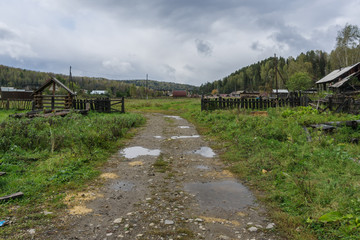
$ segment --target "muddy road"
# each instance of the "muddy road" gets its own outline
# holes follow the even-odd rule
[[[64,202],[69,205],[68,215],[62,218],[63,226],[49,228],[41,238],[46,239],[208,239],[280,239],[276,232],[276,226],[266,218],[266,212],[256,201],[251,192],[233,177],[220,160],[218,156],[209,146],[203,137],[199,136],[194,126],[184,119],[176,116],[168,116],[160,114],[147,114],[147,123],[129,143],[110,159],[103,171],[102,177],[105,183],[102,188],[90,187],[84,192],[68,196]]]

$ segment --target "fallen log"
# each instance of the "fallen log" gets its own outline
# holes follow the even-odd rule
[[[5,175],[7,173],[5,172],[0,172],[0,176]]]
[[[0,197],[0,201],[4,201],[20,197],[24,195],[22,192],[18,192],[16,193],[2,197]]]

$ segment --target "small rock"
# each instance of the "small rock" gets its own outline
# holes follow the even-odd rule
[[[129,228],[129,224],[127,224],[123,227],[125,228]]]
[[[151,201],[153,199],[151,198],[146,198],[146,201]]]
[[[51,212],[44,210],[43,214],[44,212],[44,215],[49,215],[54,213],[52,212]]]
[[[117,224],[122,222],[123,218],[118,218],[114,220],[113,223]]]
[[[152,227],[156,224],[153,223],[150,223],[149,226]]]
[[[255,232],[259,229],[256,227],[250,227],[248,230],[251,232]]]
[[[203,222],[203,219],[199,218],[196,218],[195,221],[198,222]]]
[[[220,235],[219,238],[221,240],[230,240],[230,237],[224,235]]]
[[[27,231],[31,234],[35,234],[36,230],[34,229],[30,229]]]
[[[144,236],[142,235],[144,234],[139,234],[135,236],[139,238]]]
[[[112,233],[107,233],[106,236],[112,236],[114,234]]]
[[[275,224],[273,223],[269,223],[266,227],[266,229],[273,229],[275,226]]]
[[[173,225],[174,223],[174,221],[170,220],[165,220],[164,224],[167,225]]]
[[[124,238],[124,236],[120,234],[119,236],[118,234],[118,238]]]

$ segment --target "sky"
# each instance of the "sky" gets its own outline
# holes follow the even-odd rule
[[[73,76],[103,77],[117,80],[145,79],[148,73],[148,79],[188,84],[199,86],[204,83],[220,79],[241,68],[275,55],[283,57],[296,56],[309,50],[321,50],[329,52],[334,49],[337,32],[343,28],[346,23],[360,26],[360,18],[358,14],[360,0],[181,0],[5,0],[0,0],[0,64],[32,70],[68,74],[71,65]]]

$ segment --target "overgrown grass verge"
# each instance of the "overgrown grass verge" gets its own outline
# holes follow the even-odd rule
[[[63,207],[62,200],[66,190],[82,188],[85,183],[99,174],[99,168],[120,145],[121,140],[125,137],[129,129],[143,124],[145,120],[140,114],[106,114],[90,113],[87,117],[75,113],[62,117],[23,119],[6,119],[0,123],[0,172],[7,172],[5,176],[0,176],[0,197],[20,191],[25,195],[21,198],[0,203],[0,220],[8,220],[11,224],[0,228],[0,237],[5,239],[14,238],[14,233],[26,232],[27,229],[38,226],[52,218],[51,215],[44,216],[44,210],[56,212],[56,209]]]
[[[241,178],[250,181],[252,185],[265,193],[264,201],[272,208],[270,212],[277,221],[279,226],[289,239],[359,239],[360,233],[360,184],[359,146],[352,140],[360,138],[360,128],[353,129],[345,126],[336,130],[332,133],[325,133],[320,130],[310,130],[312,141],[308,142],[303,126],[314,123],[320,123],[332,121],[359,119],[359,116],[334,114],[319,114],[310,108],[298,108],[294,109],[268,109],[268,116],[254,116],[247,112],[232,111],[194,112],[187,112],[187,117],[194,119],[207,135],[212,137],[219,143],[228,147],[222,157],[231,164],[231,170]]]

